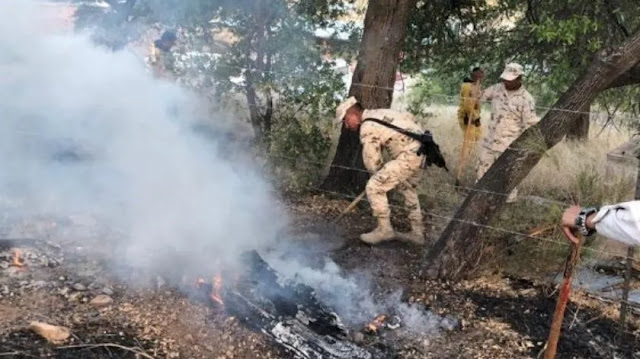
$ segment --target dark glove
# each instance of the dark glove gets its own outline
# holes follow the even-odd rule
[[[469,123],[469,119],[468,114],[465,114],[463,119],[463,123],[466,127]]]
[[[479,127],[481,126],[481,120],[482,119],[478,118],[476,119],[472,122],[474,126]]]

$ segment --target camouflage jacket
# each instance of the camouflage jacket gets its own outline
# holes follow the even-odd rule
[[[360,128],[360,140],[363,146],[363,161],[365,166],[369,172],[374,173],[378,171],[382,166],[383,162],[382,153],[382,149],[386,148],[394,159],[402,154],[409,152],[415,154],[421,145],[420,142],[413,139],[392,129],[371,121],[365,121]],[[422,133],[423,131],[412,114],[388,109],[378,109],[374,110],[365,110],[362,117],[365,120],[371,118],[382,120],[404,129],[417,133]]]
[[[529,127],[537,123],[539,119],[538,118],[535,111],[535,102],[533,98],[530,94],[523,86],[519,89],[514,91],[507,91],[504,84],[500,83],[486,89],[482,94],[481,101],[491,101],[491,119],[488,127],[488,131],[483,142],[483,147],[489,149],[502,152],[518,137]]]

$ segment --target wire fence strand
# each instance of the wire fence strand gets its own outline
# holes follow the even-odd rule
[[[542,111],[555,111],[580,115],[605,115],[609,118],[619,119],[622,118],[632,120],[640,121],[640,116],[619,115],[602,112],[585,111],[566,109],[556,108],[552,106],[546,106],[536,105],[535,108]],[[217,64],[213,66],[242,70],[240,71],[263,73],[277,74],[289,77],[307,79],[308,75],[293,75],[289,72],[269,70],[259,69],[252,69],[244,67],[221,64]],[[442,98],[450,101],[455,100],[469,99],[472,100],[480,102],[478,103],[490,104],[492,101],[475,98],[466,98],[459,95],[455,95],[438,93],[426,93],[425,95],[428,97]],[[349,83],[350,86],[379,89],[389,91],[396,91],[395,87],[375,85],[355,82],[356,83]],[[257,105],[260,107],[269,107]]]

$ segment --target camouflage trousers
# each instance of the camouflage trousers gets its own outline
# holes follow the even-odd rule
[[[422,214],[418,198],[417,187],[419,181],[420,167],[422,160],[422,156],[418,156],[414,153],[403,153],[396,158],[388,162],[368,180],[366,187],[366,193],[371,205],[373,216],[379,219],[390,218],[390,212],[387,195],[387,192],[395,188],[403,195],[407,207],[409,211],[409,220],[413,223],[417,222],[422,223]]]
[[[495,148],[488,148],[482,145],[479,155],[478,159],[477,180],[479,180],[485,175],[488,170],[506,148],[501,151]],[[517,197],[517,188],[516,188],[508,195],[507,202],[513,202]]]

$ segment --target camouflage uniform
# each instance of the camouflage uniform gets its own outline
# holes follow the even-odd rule
[[[479,164],[477,174],[478,181],[484,175],[495,161],[511,144],[516,139],[529,127],[537,123],[538,118],[535,112],[535,102],[533,98],[526,89],[522,85],[518,90],[512,91],[507,91],[503,83],[500,83],[484,90],[481,101],[491,101],[491,120],[488,128],[488,132],[483,141],[479,156]],[[514,201],[517,195],[517,188],[509,196],[508,201]]]
[[[416,189],[418,184],[422,156],[417,156],[416,152],[420,148],[420,143],[392,129],[371,121],[365,121],[360,128],[360,139],[363,146],[363,162],[368,171],[373,174],[366,186],[366,193],[371,205],[373,215],[380,221],[389,221],[390,213],[387,196],[387,192],[397,187],[404,198],[409,211],[409,217],[413,232],[418,233],[421,240],[423,231],[422,214]],[[365,110],[362,116],[363,120],[372,118],[388,122],[407,130],[417,133],[423,132],[412,114],[385,109],[377,110]],[[393,159],[383,165],[382,150],[383,146],[388,150]]]

